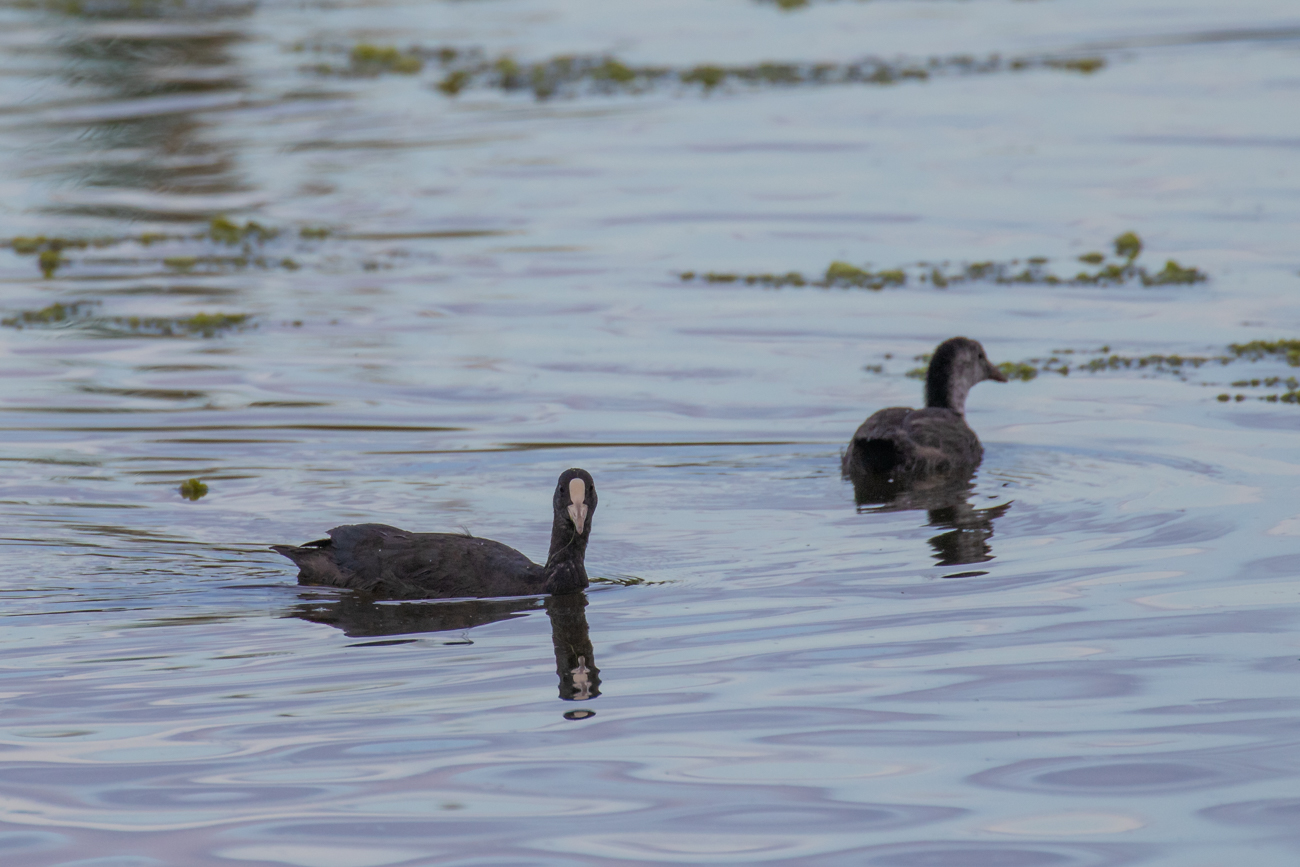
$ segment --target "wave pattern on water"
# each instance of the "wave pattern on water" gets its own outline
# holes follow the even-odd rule
[[[1296,405],[1266,398],[1296,372],[1294,112],[1279,111],[1297,78],[1296,11],[1284,2],[811,3],[790,13],[742,0],[577,7],[548,0],[384,5],[79,0],[0,8],[0,369],[0,510],[7,576],[0,584],[0,860],[7,866],[784,864],[898,867],[1197,867],[1241,857],[1289,867],[1300,850],[1295,677],[1300,673]],[[580,597],[391,604],[294,584],[292,565],[268,549],[360,520],[491,537],[542,558],[555,473],[574,464],[591,470],[602,492],[587,566],[597,581]],[[980,385],[968,404],[986,459],[971,483],[879,503],[839,478],[839,450],[869,411],[919,400],[911,370],[953,333],[980,337],[993,359],[1030,367],[1016,383]],[[1171,285],[982,283],[803,290],[678,279],[690,267],[756,276],[915,263],[993,265],[1047,255],[1067,281],[1099,241],[1140,234],[1148,263],[1189,262],[1207,279]],[[789,57],[798,73],[867,56],[902,71],[910,58],[1022,58],[1093,57],[1106,67],[947,76],[880,87],[764,87],[744,72]],[[510,57],[618,59],[628,69],[710,70],[688,86],[620,92],[493,90]],[[478,45],[486,66],[450,99],[433,46]],[[310,63],[361,43],[406,69],[314,71]]]

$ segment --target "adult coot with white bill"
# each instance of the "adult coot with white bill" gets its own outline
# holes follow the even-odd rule
[[[517,596],[576,593],[589,586],[583,560],[598,499],[592,478],[585,470],[573,468],[560,475],[553,499],[553,524],[549,555],[544,565],[537,565],[519,552],[503,544],[465,534],[415,533],[380,524],[344,525],[327,531],[329,538],[298,546],[276,545],[271,548],[292,560],[299,568],[299,583],[353,589],[377,598],[398,599]]]

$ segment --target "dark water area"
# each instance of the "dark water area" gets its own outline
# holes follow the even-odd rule
[[[1300,8],[1285,1],[845,0],[582,3],[548,0],[356,4],[31,0],[0,5],[0,539],[0,864],[27,867],[776,864],[923,867],[1293,866],[1300,857],[1300,381],[1300,111]],[[554,478],[570,465],[590,470],[601,492],[586,563],[595,583],[580,597],[387,603],[296,585],[292,566],[266,546],[312,540],[336,524],[368,521],[496,538],[539,560],[547,549]],[[1013,379],[974,388],[967,409],[986,456],[970,483],[881,501],[840,478],[840,449],[870,411],[919,402],[925,354],[954,333],[978,338]],[[178,490],[190,478],[208,487],[192,501]]]

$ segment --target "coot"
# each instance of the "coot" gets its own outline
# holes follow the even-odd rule
[[[376,598],[397,599],[516,596],[575,593],[589,586],[583,560],[598,499],[592,478],[585,470],[574,468],[561,473],[553,498],[553,525],[549,555],[544,566],[535,564],[521,553],[501,543],[464,534],[414,533],[381,524],[344,525],[328,531],[329,538],[298,546],[276,545],[271,548],[292,560],[299,568],[299,583],[332,586],[360,591]]]
[[[894,407],[878,410],[858,428],[842,458],[842,471],[859,487],[868,485],[903,486],[938,477],[950,477],[970,473],[982,460],[982,445],[964,419],[965,400],[971,387],[982,380],[1008,381],[1006,376],[989,361],[980,343],[963,337],[955,337],[940,343],[931,359],[926,378],[926,406],[921,409]]]

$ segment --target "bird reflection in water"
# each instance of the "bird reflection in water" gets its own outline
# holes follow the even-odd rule
[[[585,593],[545,597],[545,606],[552,625],[552,637],[559,680],[559,698],[569,701],[584,701],[598,696],[600,683],[599,672],[595,665],[594,654],[584,610],[587,604]]]
[[[600,679],[585,613],[587,600],[585,592],[558,596],[478,600],[381,603],[353,594],[326,601],[302,603],[291,610],[288,616],[336,627],[349,637],[407,636],[427,633],[463,631],[480,625],[517,618],[544,608],[551,622],[560,698],[567,701],[587,701],[600,695]],[[366,642],[360,646],[414,642],[418,638]]]
[[[946,530],[928,539],[937,565],[948,566],[986,562],[994,558],[989,541],[993,534],[993,522],[1006,513],[1013,503],[1006,502],[987,508],[976,508],[970,502],[974,485],[970,475],[959,479],[947,479],[927,485],[902,486],[892,482],[854,476],[852,480],[859,511],[876,513],[926,509],[928,516],[927,526]]]

